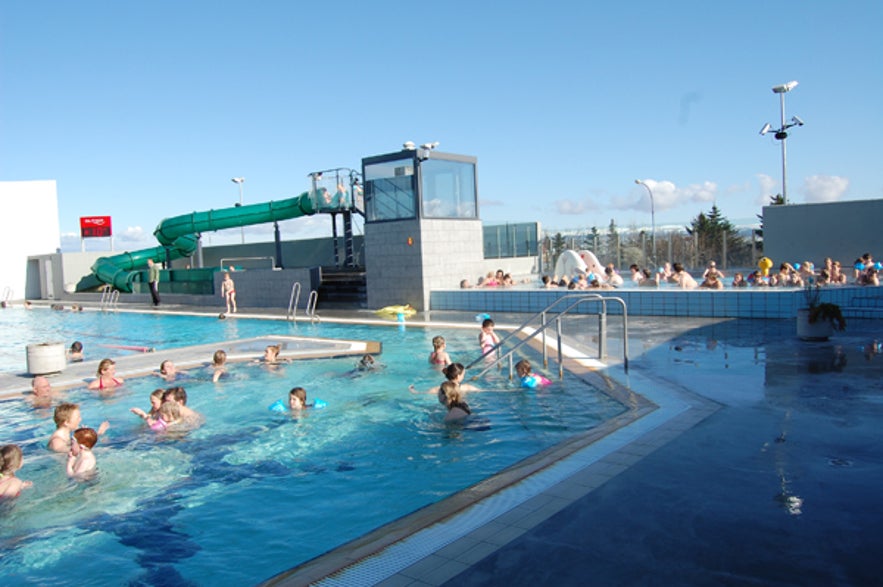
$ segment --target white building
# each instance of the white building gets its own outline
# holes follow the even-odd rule
[[[58,213],[57,188],[55,180],[36,180],[34,181],[12,181],[0,182],[0,200],[4,205],[4,213],[0,215],[0,290],[4,299],[20,300],[25,298],[27,268],[29,256],[56,253],[60,247],[60,227]]]

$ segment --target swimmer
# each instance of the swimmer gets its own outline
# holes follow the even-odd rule
[[[474,392],[481,391],[476,386],[462,383],[465,377],[466,369],[461,363],[451,363],[444,368],[442,372],[445,376],[447,381],[451,381],[457,384],[462,392],[466,392],[470,391]],[[438,401],[444,405],[446,401],[445,397],[441,390],[441,387],[433,387],[424,393],[433,393],[437,395]],[[414,385],[410,385],[408,390],[412,393],[420,393]]]
[[[136,407],[130,408],[130,412],[137,415],[146,421],[150,418],[157,418],[159,414],[159,410],[163,402],[163,397],[166,392],[164,389],[156,389],[151,393],[150,398],[151,409],[150,412],[145,412],[141,409]]]
[[[531,363],[526,359],[521,359],[515,366],[516,371],[520,380],[522,387],[533,388],[540,386],[547,385],[551,383],[549,379],[540,374],[533,372]]]
[[[452,362],[446,350],[446,342],[443,336],[435,336],[432,340],[434,350],[429,354],[429,362],[430,364],[444,367]]]
[[[106,358],[101,360],[97,368],[96,379],[89,383],[88,389],[101,391],[106,390],[111,390],[122,385],[125,381],[121,378],[115,377],[115,363],[112,359]]]
[[[57,428],[50,437],[47,447],[50,450],[56,452],[67,452],[71,450],[71,436],[74,431],[80,427],[82,419],[80,410],[78,404],[66,403],[62,403],[57,406],[54,412],[54,418]],[[109,427],[109,421],[103,421],[96,433],[100,436],[104,434]]]
[[[67,355],[70,362],[82,362],[84,359],[83,346],[82,342],[78,341],[74,341],[71,345],[68,351]]]
[[[227,353],[223,350],[217,350],[213,355],[211,367],[213,370],[212,382],[217,383],[221,377],[227,375],[226,363],[227,359]]]
[[[178,370],[175,364],[170,360],[165,360],[161,362],[158,373],[153,373],[169,382],[173,382],[179,378],[187,376],[186,372]]]
[[[15,474],[23,466],[23,453],[19,446],[12,444],[0,446],[0,499],[6,499],[18,497],[22,489],[29,488],[33,486],[32,482],[19,479]]]
[[[164,432],[171,426],[182,421],[181,407],[176,401],[164,401],[160,407],[159,412],[156,418],[147,417],[146,421],[151,430],[155,432]]]
[[[92,449],[97,441],[98,435],[95,430],[88,428],[79,428],[73,433],[74,439],[71,444],[71,448],[69,452],[66,467],[68,477],[83,477],[95,470],[97,463]]]
[[[50,407],[55,394],[48,379],[45,376],[39,375],[32,380],[32,387],[33,395],[30,400],[33,408],[46,408]]]
[[[290,390],[288,401],[289,408],[292,413],[298,413],[307,407],[307,395],[305,389],[301,387],[295,387]]]
[[[262,358],[254,362],[263,363],[267,365],[277,365],[290,362],[290,360],[284,359],[280,359],[279,355],[280,355],[282,347],[280,343],[275,345],[270,345],[266,347]]]
[[[194,410],[187,406],[187,392],[182,386],[177,386],[166,389],[162,397],[162,403],[174,402],[178,404],[180,408],[180,417],[184,424],[190,427],[197,427],[201,425],[204,420],[202,415]]]
[[[445,381],[440,387],[439,393],[446,400],[442,403],[447,407],[448,411],[444,419],[445,423],[459,421],[464,419],[471,414],[471,410],[465,401],[465,397],[459,385],[452,381]]]

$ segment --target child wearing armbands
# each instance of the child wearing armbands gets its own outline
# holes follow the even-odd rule
[[[531,388],[535,388],[541,386],[549,385],[551,381],[542,375],[537,373],[532,372],[532,367],[530,362],[526,359],[522,359],[514,366],[519,377],[520,381],[522,387]]]
[[[299,415],[304,409],[309,408],[320,409],[326,407],[327,403],[320,399],[313,400],[313,403],[307,403],[307,395],[306,390],[302,387],[295,387],[290,390],[287,405],[292,415]],[[269,406],[269,411],[280,412],[286,412],[286,407],[282,400],[278,400]]]

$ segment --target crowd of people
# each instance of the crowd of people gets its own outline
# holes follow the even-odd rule
[[[572,275],[542,275],[540,284],[541,288],[565,288],[569,290],[612,289],[623,287],[659,287],[665,284],[688,290],[697,289],[716,289],[751,287],[802,287],[808,284],[823,286],[832,285],[847,285],[876,286],[880,284],[879,274],[883,269],[881,262],[875,261],[870,253],[866,253],[854,261],[851,276],[844,272],[841,262],[825,257],[823,268],[817,269],[810,260],[799,263],[781,263],[776,271],[772,272],[773,262],[765,257],[760,260],[756,270],[745,273],[735,271],[728,287],[725,273],[718,268],[715,261],[710,261],[699,277],[695,277],[679,262],[666,262],[655,270],[633,264],[629,267],[630,276],[625,279],[611,262],[598,271],[578,270]],[[476,287],[502,287],[515,285],[511,275],[498,270],[480,278],[476,286],[471,285],[467,278],[460,282],[461,289]]]

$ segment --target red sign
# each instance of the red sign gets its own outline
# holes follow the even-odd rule
[[[81,238],[100,237],[108,237],[112,235],[111,216],[93,216],[91,217],[80,217]]]

